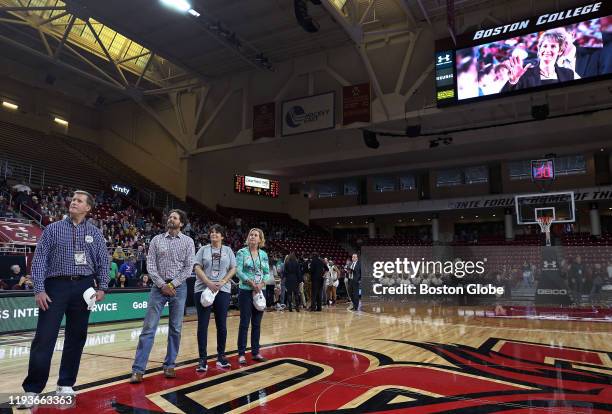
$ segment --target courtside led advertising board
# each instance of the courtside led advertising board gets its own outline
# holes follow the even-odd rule
[[[578,7],[550,11],[525,19],[467,33],[458,37],[456,46],[450,39],[436,41],[435,66],[436,97],[438,107],[509,95],[588,82],[612,77],[612,2],[590,2]]]

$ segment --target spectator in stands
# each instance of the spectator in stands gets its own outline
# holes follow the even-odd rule
[[[247,362],[245,357],[249,325],[252,325],[251,339],[252,359],[261,362],[266,360],[259,352],[260,327],[264,311],[256,309],[253,300],[254,294],[260,294],[265,287],[265,283],[270,276],[270,271],[268,257],[265,251],[261,250],[265,245],[265,237],[263,231],[258,228],[252,228],[249,232],[246,242],[247,246],[239,250],[236,255],[237,273],[240,280],[239,291],[240,323],[238,337],[238,343],[239,363],[244,366]]]
[[[220,368],[232,368],[225,356],[225,351],[227,335],[227,327],[226,322],[231,296],[231,285],[230,281],[236,273],[236,258],[231,248],[223,244],[225,230],[220,224],[215,224],[209,227],[209,236],[211,243],[200,248],[196,254],[195,261],[196,282],[194,288],[194,299],[198,316],[198,327],[197,334],[199,358],[199,363],[196,372],[207,372],[207,348],[208,328],[211,312],[214,312],[217,335],[217,359],[216,366]],[[201,302],[201,297],[207,289],[215,295],[213,302],[208,306],[204,307]]]
[[[302,305],[299,291],[300,267],[295,254],[292,252],[286,256],[284,264],[284,270],[283,275],[285,280],[286,298],[288,305],[289,311],[292,312],[294,303],[298,313]]]
[[[122,265],[126,258],[125,254],[122,247],[120,245],[115,248],[115,249],[113,253],[113,259],[118,265]]]
[[[170,210],[167,222],[167,232],[154,237],[150,244],[147,260],[147,270],[156,287],[151,289],[147,311],[140,336],[132,370],[131,383],[141,383],[153,344],[157,327],[166,302],[170,307],[168,344],[167,353],[163,366],[164,376],[168,378],[175,378],[176,374],[174,370],[175,362],[179,349],[183,317],[187,292],[186,280],[193,271],[195,249],[194,240],[183,234],[180,229],[187,223],[187,214],[181,210]]]
[[[8,207],[8,201],[4,196],[0,195],[0,217],[4,217],[7,211]]]
[[[138,282],[137,287],[142,288],[149,288],[152,286],[152,282],[150,279],[148,274],[143,274]]]
[[[10,273],[9,278],[18,280],[25,275],[25,273],[18,264],[15,264],[10,267],[11,272]]]
[[[119,274],[119,275],[114,287],[117,288],[124,288],[128,287],[128,281],[127,277],[123,274]]]
[[[585,270],[583,265],[581,256],[577,255],[570,267],[569,272],[569,286],[572,290],[578,294],[583,294],[583,286],[586,282],[585,277]]]
[[[32,279],[30,275],[25,275],[20,278],[18,283],[13,286],[11,290],[33,290],[33,287],[34,288]]]
[[[136,266],[136,260],[134,256],[130,256],[128,260],[122,264],[119,268],[119,275],[125,275],[128,279],[132,280],[137,278],[138,274],[138,270]]]
[[[602,268],[600,263],[595,264],[592,276],[592,280],[590,292],[590,298],[592,302],[595,296],[607,282],[607,275]]]
[[[9,287],[5,281],[0,279],[0,291],[8,290],[9,288]]]
[[[531,266],[526,262],[528,261],[524,261],[522,268],[523,286],[524,287],[530,288],[532,285],[533,278],[533,274]]]
[[[112,260],[112,255],[109,254],[109,261],[110,265],[109,272],[109,287],[114,287],[116,282],[117,272],[118,274],[118,268],[117,264],[113,261]]]

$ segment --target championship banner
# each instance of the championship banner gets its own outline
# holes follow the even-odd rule
[[[281,135],[286,136],[322,130],[331,129],[335,128],[335,91],[326,93],[282,102],[281,120],[282,124]]]
[[[105,296],[105,300],[95,304],[90,314],[89,323],[95,323],[117,321],[135,319],[144,319],[147,310],[149,291],[137,291],[139,292],[110,293]],[[33,330],[36,329],[39,308],[35,305],[34,296],[6,296],[0,298],[0,333],[8,332]],[[169,313],[169,309],[166,305],[162,312],[162,316],[167,316]],[[65,317],[60,325],[64,327],[65,321]]]
[[[265,137],[275,137],[275,103],[274,102],[253,106],[253,140]]]
[[[348,125],[357,122],[364,122],[369,123],[371,119],[371,103],[370,84],[368,83],[343,87],[343,125]]]

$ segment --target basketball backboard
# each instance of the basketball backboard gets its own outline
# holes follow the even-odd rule
[[[515,195],[515,206],[516,210],[517,224],[521,225],[532,224],[538,224],[538,217],[552,217],[552,223],[570,223],[575,221],[575,206],[574,193],[570,191],[564,192],[540,193]]]

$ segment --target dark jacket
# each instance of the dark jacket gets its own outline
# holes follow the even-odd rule
[[[361,277],[361,263],[359,259],[356,263],[354,270],[351,270],[352,265],[352,261],[348,268],[348,272],[351,273],[352,271],[351,283],[356,284],[360,283]]]
[[[512,85],[508,80],[500,92],[505,92],[519,90],[521,89],[537,87],[542,85],[542,81],[540,75],[540,70],[539,65],[527,70],[515,85]],[[569,81],[574,79],[574,72],[570,69],[555,66],[555,69],[559,83]]]
[[[285,285],[287,289],[297,286],[300,282],[301,277],[300,266],[296,260],[289,260],[284,264],[284,269]]]
[[[328,269],[328,268],[325,264],[322,259],[318,257],[314,257],[311,262],[310,267],[311,281],[318,280],[322,280],[324,274]]]

